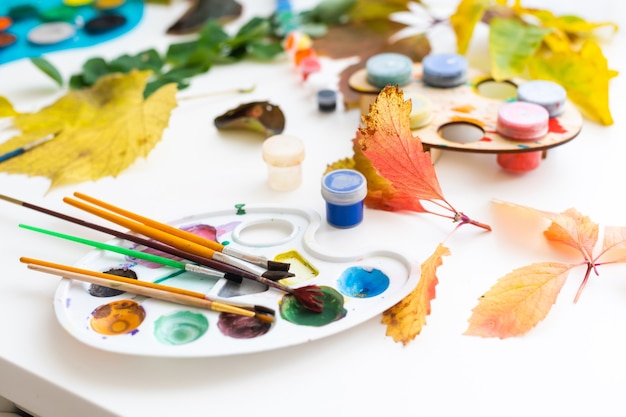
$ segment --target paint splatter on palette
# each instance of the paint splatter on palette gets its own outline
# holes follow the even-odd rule
[[[230,302],[263,306],[276,310],[276,321],[270,324],[256,319],[194,308],[117,291],[95,291],[90,284],[66,279],[62,280],[56,292],[54,305],[58,320],[68,332],[82,342],[100,349],[126,354],[179,357],[203,357],[242,354],[279,348],[312,341],[341,332],[374,317],[404,298],[416,286],[420,270],[402,255],[382,249],[353,254],[330,253],[316,242],[315,235],[321,224],[320,214],[312,210],[294,207],[270,208],[238,205],[232,209],[187,217],[171,224],[216,240],[225,245],[290,264],[290,271],[296,275],[280,281],[294,288],[307,285],[319,285],[324,291],[324,309],[320,314],[306,310],[290,296],[255,281],[245,280],[240,284],[220,278],[186,272],[99,250],[91,252],[78,263],[80,267],[103,272],[117,270],[141,280],[161,283],[204,293],[209,297]],[[128,244],[115,240],[114,245]]]

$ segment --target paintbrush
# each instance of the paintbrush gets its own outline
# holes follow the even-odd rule
[[[124,227],[130,230],[165,244],[195,255],[211,259],[234,266],[260,277],[281,279],[294,276],[294,274],[284,271],[269,271],[265,269],[233,257],[223,254],[212,249],[173,234],[116,214],[68,197],[64,197],[63,201],[73,206]]]
[[[89,205],[83,202],[66,197],[62,200],[71,205],[128,228],[133,231],[184,251],[197,255],[213,259],[214,255],[219,253],[211,249],[161,230],[146,225],[117,215]],[[292,288],[271,280],[263,276],[263,274],[259,274],[251,279],[292,295],[302,306],[311,311],[320,313],[323,309],[323,293],[319,287],[314,285],[297,288]],[[284,274],[295,275],[285,271],[266,271],[263,273]],[[240,261],[239,264],[247,264],[234,258],[230,261]],[[228,256],[220,254],[225,258]],[[251,267],[255,265],[247,265]]]
[[[130,234],[89,222],[49,209],[16,199],[0,194],[0,199],[27,208],[67,221],[123,239],[147,247],[184,259],[186,259],[200,265],[206,266],[220,271],[230,273],[224,277],[238,283],[242,282],[243,277],[254,279],[257,275],[224,263],[194,255],[164,244],[153,240],[146,239],[136,235]],[[267,276],[268,279],[280,279],[285,277],[280,273],[278,277]]]
[[[121,208],[89,196],[79,192],[74,192],[74,196],[78,198],[117,214],[151,227],[168,233],[184,239],[212,249],[217,252],[214,256],[214,259],[228,263],[228,259],[221,259],[219,253],[227,255],[253,264],[269,270],[288,271],[290,266],[289,263],[279,262],[270,260],[264,257],[249,253],[245,253],[230,246],[226,246],[214,241],[175,227],[146,217]]]
[[[96,230],[158,250],[186,259],[199,264],[211,267],[218,262],[185,252],[156,241],[146,239],[85,221],[46,208],[5,196],[0,193],[0,199],[68,221],[83,226]],[[323,294],[321,290],[318,286],[309,286],[293,289],[284,285],[276,283],[265,277],[250,274],[246,271],[241,271],[241,276],[245,277],[275,288],[293,295],[304,307],[313,312],[321,312],[323,309]],[[228,267],[237,270],[237,268],[227,265],[215,266],[215,269],[224,271],[223,267]]]
[[[194,307],[208,309],[214,311],[235,314],[247,317],[255,317],[266,322],[274,322],[274,316],[257,313],[251,308],[246,308],[219,301],[212,300],[201,293],[163,285],[146,282],[84,269],[66,265],[58,264],[26,257],[21,257],[20,262],[27,264],[29,268],[50,274],[103,286],[144,296]]]
[[[33,231],[91,246],[102,250],[119,253],[133,258],[142,259],[151,262],[184,270],[189,272],[221,278],[232,279],[225,276],[228,274],[217,270],[189,263],[179,261],[169,258],[128,248],[108,244],[49,230],[23,224],[19,224],[19,227]]]
[[[49,141],[57,136],[57,132],[53,134],[50,134],[32,142],[21,147],[8,152],[4,154],[0,155],[0,163],[10,159],[18,156],[28,151]]]
[[[119,253],[134,258],[141,259],[162,265],[168,266],[194,273],[232,280],[234,277],[228,277],[229,274],[213,269],[204,267],[199,265],[182,262],[169,258],[128,248],[112,245],[83,238],[23,224],[19,224],[19,227],[33,231],[91,246],[99,249]],[[262,306],[254,305],[254,311],[270,314],[274,314],[274,310]],[[234,279],[241,279],[237,275]]]

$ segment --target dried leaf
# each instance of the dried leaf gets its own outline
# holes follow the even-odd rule
[[[450,18],[450,23],[456,34],[457,38],[457,49],[460,54],[465,54],[468,48],[473,35],[473,32],[476,25],[482,18],[490,3],[490,0],[461,0],[454,14]]]
[[[529,61],[541,44],[543,37],[551,30],[540,27],[526,24],[515,18],[495,18],[490,21],[489,40],[489,48],[491,60],[491,73],[494,79],[500,81],[515,78],[523,75]]]
[[[524,335],[545,318],[553,305],[573,265],[547,262],[533,264],[516,269],[503,277],[480,298],[478,304],[472,311],[468,327],[465,334],[486,337],[495,337],[504,338]]]
[[[240,16],[242,12],[242,5],[233,0],[195,0],[190,7],[171,27],[167,29],[167,33],[176,35],[192,33],[200,30],[207,21],[211,20],[215,20],[221,23],[226,23],[231,21]]]
[[[547,239],[551,241],[559,242],[572,247],[580,251],[585,260],[593,260],[593,251],[598,240],[598,232],[599,228],[598,224],[592,222],[590,218],[579,213],[576,209],[571,208],[560,214],[544,212],[542,213],[552,220],[552,223],[544,233]]]
[[[125,75],[117,74],[103,77],[92,88],[68,93],[56,102],[36,113],[25,113],[14,116],[13,126],[23,132],[0,145],[0,153],[17,148],[49,134],[60,132],[56,138],[0,165],[0,171],[15,174],[23,174],[31,176],[45,176],[51,179],[51,187],[98,179],[108,176],[117,176],[140,157],[145,157],[161,139],[163,130],[167,127],[171,111],[176,105],[176,85],[172,84],[164,86],[144,101],[143,93],[150,72],[134,72]]]
[[[564,244],[573,248],[579,251],[584,259],[589,261],[593,259],[593,252],[598,240],[599,226],[588,217],[584,216],[575,209],[571,208],[561,213],[555,213],[547,211],[538,210],[530,207],[502,201],[494,201],[494,203],[505,205],[524,211],[530,214],[543,216],[552,222],[548,228],[544,231],[544,235],[548,240]]]
[[[375,103],[370,108],[370,113],[362,118],[366,126],[358,129],[358,141],[364,154],[382,177],[391,182],[396,191],[418,200],[445,200],[442,193],[431,158],[429,153],[423,151],[423,147],[420,139],[413,136],[410,126],[411,101],[404,101],[402,90],[396,86],[387,86],[380,92]]]
[[[392,337],[397,342],[401,342],[405,345],[414,339],[421,331],[426,322],[426,317],[431,313],[431,301],[436,297],[436,285],[439,283],[436,275],[437,268],[442,264],[442,257],[451,255],[449,249],[441,244],[439,244],[435,251],[421,266],[421,277],[415,289],[400,302],[383,313],[382,323],[387,325],[387,330],[386,335]]]
[[[235,108],[228,111],[214,119],[214,124],[217,129],[239,129],[252,131],[262,133],[267,137],[281,133],[284,129],[285,125],[285,118],[283,113],[279,106],[270,103],[266,101],[256,101],[242,104]]]
[[[0,117],[9,117],[14,116],[19,114],[14,108],[12,104],[9,100],[2,96],[0,96]]]
[[[529,69],[533,79],[544,79],[554,81],[560,84],[566,89],[569,99],[578,106],[590,118],[604,125],[612,125],[613,121],[609,106],[609,81],[617,74],[613,71],[609,70],[607,61],[598,45],[588,39],[583,45],[580,51],[574,50],[561,51],[546,55],[539,55],[529,62]]]

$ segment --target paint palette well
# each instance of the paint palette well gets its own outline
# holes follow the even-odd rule
[[[296,275],[281,282],[292,287],[318,284],[324,291],[324,312],[313,313],[303,309],[292,297],[255,281],[245,280],[240,284],[215,277],[186,272],[104,251],[92,251],[76,264],[81,268],[133,276],[140,280],[155,282],[205,293],[211,298],[230,302],[263,306],[276,310],[276,320],[271,325],[256,319],[194,308],[117,291],[100,291],[89,284],[67,279],[61,281],[55,295],[54,305],[58,320],[69,333],[85,344],[101,349],[124,354],[178,357],[207,357],[249,353],[285,347],[320,339],[353,327],[381,313],[404,298],[415,286],[419,278],[419,269],[400,254],[381,249],[355,254],[330,253],[316,242],[315,235],[321,224],[320,214],[311,210],[292,207],[274,208],[237,205],[232,209],[191,216],[171,224],[214,239],[225,245],[291,264],[290,271]],[[130,242],[114,240],[112,244],[132,247]]]

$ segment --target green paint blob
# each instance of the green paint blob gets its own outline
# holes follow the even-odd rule
[[[193,342],[205,334],[209,327],[209,323],[204,315],[187,311],[180,311],[173,314],[159,317],[155,322],[154,335],[159,342],[169,345],[181,345]]]
[[[283,319],[298,325],[313,326],[320,327],[341,319],[347,314],[347,310],[343,307],[344,299],[342,295],[331,287],[321,286],[321,289],[324,295],[323,300],[324,307],[322,313],[316,313],[306,309],[291,295],[286,295],[283,299],[280,306],[280,314]]]

